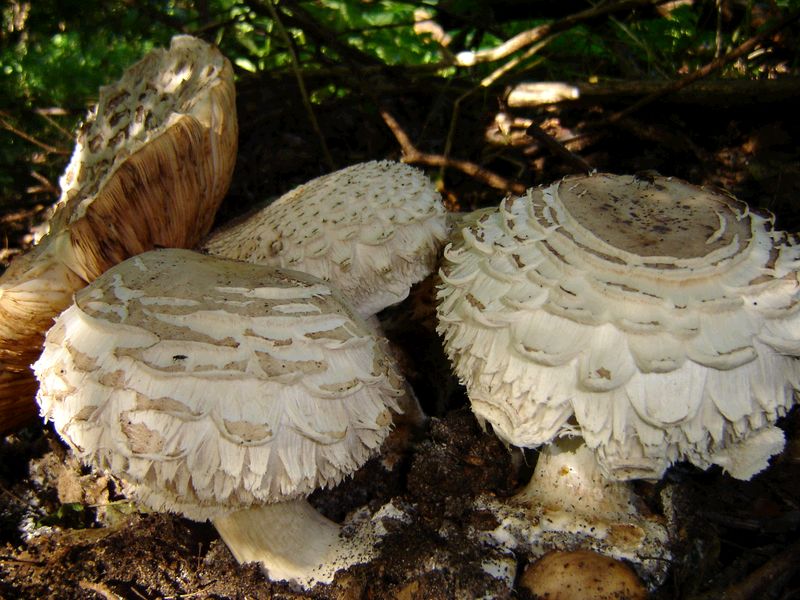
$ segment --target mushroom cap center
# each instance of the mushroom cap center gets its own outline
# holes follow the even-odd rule
[[[596,238],[618,250],[642,257],[670,257],[676,259],[700,258],[733,245],[737,253],[750,242],[752,225],[744,204],[728,196],[670,178],[656,177],[596,175],[564,180],[556,192],[569,214],[562,224],[562,232],[578,239],[581,233],[573,230],[583,228]]]

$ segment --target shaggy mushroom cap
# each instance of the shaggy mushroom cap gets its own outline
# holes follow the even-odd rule
[[[717,463],[735,478],[748,479],[768,465],[768,459],[784,447],[783,433],[773,424],[795,404],[794,390],[800,388],[800,336],[798,268],[800,248],[790,236],[774,230],[771,217],[758,214],[731,196],[663,176],[651,179],[606,174],[571,178],[504,201],[496,211],[484,211],[464,227],[445,252],[438,312],[446,349],[468,391],[475,413],[509,443],[530,448],[566,435],[579,435],[594,452],[604,475],[612,479],[659,478],[670,464],[685,459],[702,468]]]
[[[424,173],[410,166],[390,161],[373,161],[354,165],[318,178],[296,188],[253,215],[212,235],[203,245],[203,249],[213,255],[299,270],[333,282],[355,306],[362,316],[369,316],[406,298],[412,285],[433,271],[438,251],[447,236],[445,213],[440,196]]]
[[[248,507],[305,496],[316,488],[334,485],[373,455],[390,430],[392,409],[401,387],[390,360],[381,352],[379,343],[326,283],[303,274],[213,258],[182,250],[163,250],[146,253],[121,263],[76,294],[75,303],[59,317],[49,333],[35,371],[41,385],[38,397],[42,412],[85,464],[111,472],[125,481],[138,500],[153,510],[178,512],[198,521]]]
[[[29,253],[15,260],[0,280],[0,359],[4,370],[32,380],[28,367],[40,353],[42,337],[56,315],[71,303],[72,294],[117,262],[156,247],[194,247],[210,229],[217,208],[229,184],[235,160],[237,132],[232,66],[217,49],[191,36],[175,36],[169,49],[154,50],[126,71],[118,82],[100,89],[99,101],[80,129],[72,158],[60,181],[62,193],[47,234]],[[30,397],[20,399],[4,386],[0,386],[1,430],[8,430],[36,413]]]

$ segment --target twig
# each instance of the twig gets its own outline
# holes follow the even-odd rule
[[[414,33],[422,38],[427,34],[432,41],[436,43],[440,51],[447,62],[451,64],[455,63],[456,59],[448,47],[452,41],[451,36],[444,30],[440,24],[433,19],[433,15],[428,9],[422,8],[416,8],[413,13],[414,21],[412,29]]]
[[[445,145],[444,156],[449,157],[460,109],[461,103],[478,89],[490,87],[501,77],[524,61],[535,55],[553,39],[555,35],[582,22],[592,20],[608,14],[641,6],[658,5],[666,0],[620,0],[576,13],[549,24],[542,25],[521,33],[495,48],[477,52],[463,52],[456,56],[456,63],[462,66],[469,66],[477,63],[499,60],[527,46],[533,46],[521,55],[511,60],[486,77],[474,88],[466,92],[455,100]]]
[[[456,169],[485,184],[497,189],[518,194],[524,193],[526,187],[522,184],[505,178],[474,163],[468,161],[450,158],[440,155],[421,152],[415,147],[406,133],[390,113],[386,109],[381,109],[380,113],[386,124],[392,132],[400,145],[403,155],[402,160],[407,163],[438,167],[447,167]]]
[[[290,56],[294,73],[296,78],[303,102],[312,126],[318,138],[325,161],[331,171],[335,170],[335,164],[329,150],[324,136],[321,130],[312,105],[310,101],[294,47],[288,33],[283,24],[273,3],[273,0],[266,0],[265,4],[271,15],[280,34],[283,38]]]
[[[9,490],[4,486],[0,483],[0,492],[6,495],[14,501],[22,506],[26,506],[27,502],[23,499]]]
[[[796,542],[749,574],[742,580],[722,590],[716,590],[696,598],[720,598],[726,600],[754,600],[758,598],[773,597],[769,592],[786,581],[786,577],[791,577],[796,571],[797,565],[800,560],[800,542]]]
[[[38,193],[45,192],[50,194],[59,195],[59,188],[54,185],[45,177],[39,173],[32,170],[29,174],[42,185],[27,188],[25,192],[32,193]]]
[[[656,101],[664,96],[678,91],[698,80],[705,77],[729,63],[752,51],[764,40],[789,25],[800,17],[800,10],[796,10],[768,27],[761,32],[750,38],[729,52],[698,69],[679,80],[666,85],[661,89],[643,98],[627,108],[612,115],[601,124],[611,124]]]
[[[132,592],[139,598],[142,600],[150,600],[140,592],[134,587],[131,587],[130,590]]]
[[[68,151],[57,148],[39,140],[23,131],[20,130],[13,126],[7,119],[9,115],[3,111],[0,111],[0,126],[21,138],[35,145],[49,153],[63,155],[69,154]]]
[[[71,141],[73,140],[73,134],[54,120],[51,115],[53,114],[66,115],[67,111],[55,112],[51,112],[53,109],[36,109],[34,112],[43,118],[53,127]]]
[[[505,64],[480,81],[478,85],[468,90],[461,95],[454,101],[449,128],[445,142],[444,153],[445,160],[450,156],[460,111],[461,103],[477,91],[483,88],[489,88],[502,76],[517,66],[523,61],[531,57],[548,44],[551,38],[539,42],[527,50],[522,56],[516,57]],[[444,179],[445,164],[441,168],[440,176]]]
[[[35,567],[40,567],[46,564],[42,561],[38,561],[13,557],[0,556],[0,563],[18,563],[22,564],[31,565]]]
[[[526,46],[530,45],[556,32],[568,29],[580,23],[592,20],[609,14],[642,7],[659,5],[667,0],[619,0],[581,11],[549,24],[541,25],[520,33],[494,48],[475,52],[466,52],[458,55],[456,63],[460,66],[470,66],[477,63],[490,62],[504,58]]]
[[[349,62],[361,65],[373,65],[384,66],[383,61],[339,39],[338,34],[324,27],[307,12],[303,8],[299,3],[292,0],[283,0],[282,4],[290,9],[291,14],[284,13],[284,20],[291,26],[296,26],[303,30],[304,34],[325,44],[339,54],[345,62]],[[254,11],[258,12],[262,2],[251,0],[248,4]]]
[[[216,585],[217,581],[215,580],[203,587],[193,592],[189,592],[169,597],[165,597],[164,600],[175,600],[189,598],[203,594],[209,590]]]
[[[480,84],[468,90],[456,98],[453,104],[450,122],[444,146],[444,151],[443,156],[445,160],[440,167],[440,178],[444,179],[447,162],[451,154],[452,146],[459,116],[461,103],[475,92],[481,88]]]
[[[563,159],[566,162],[570,164],[579,171],[586,173],[590,172],[594,169],[590,164],[581,157],[567,149],[563,144],[547,133],[536,124],[534,122],[527,128],[526,133],[535,138],[547,147],[552,154]]]
[[[488,76],[481,80],[480,85],[483,87],[490,87],[501,77],[524,61],[532,57],[553,40],[556,36],[552,36],[534,45],[521,55],[509,61],[494,71]]]
[[[80,588],[94,592],[101,596],[107,600],[123,600],[123,598],[112,591],[109,587],[102,583],[93,583],[86,580],[81,580],[79,583]]]

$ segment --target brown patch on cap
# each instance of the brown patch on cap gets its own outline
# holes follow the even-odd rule
[[[527,567],[520,579],[519,586],[528,590],[534,598],[552,600],[643,600],[648,596],[644,586],[632,569],[622,562],[588,550],[577,550],[573,551],[552,551]]]
[[[740,218],[745,207],[732,198],[673,178],[660,177],[644,178],[598,174],[592,176],[569,178],[562,182],[558,189],[559,197],[575,220],[600,240],[618,249],[640,256],[664,256],[679,259],[698,258],[734,243],[737,236],[740,248],[751,238],[749,217]]]

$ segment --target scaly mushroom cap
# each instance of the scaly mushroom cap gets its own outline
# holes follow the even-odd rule
[[[659,477],[671,463],[685,459],[704,468],[716,462],[736,478],[747,479],[766,466],[769,457],[783,449],[783,433],[772,424],[794,404],[794,389],[800,387],[800,333],[797,272],[800,249],[786,234],[772,230],[772,219],[755,213],[735,198],[669,178],[641,179],[631,176],[598,175],[572,178],[504,201],[496,211],[483,212],[461,229],[446,250],[438,306],[441,334],[459,377],[466,383],[475,414],[491,423],[500,437],[513,444],[532,448],[562,435],[579,434],[595,452],[605,475],[617,479]]]
[[[362,316],[370,316],[406,297],[412,284],[424,278],[433,270],[437,253],[447,235],[445,212],[438,193],[424,173],[407,165],[389,161],[374,161],[354,165],[318,178],[296,188],[245,220],[213,234],[203,247],[210,254],[256,263],[296,269],[333,282],[356,307]]]
[[[42,338],[55,316],[70,304],[74,292],[123,259],[157,247],[194,247],[210,229],[217,208],[229,184],[235,162],[237,131],[232,67],[216,48],[190,36],[175,36],[168,50],[156,49],[126,71],[118,82],[100,89],[99,103],[90,113],[79,132],[72,158],[61,180],[62,193],[47,234],[32,251],[14,261],[0,280],[0,367],[33,380],[28,368],[40,352]],[[10,390],[0,386],[1,432],[36,414],[32,398],[16,398]]]
[[[388,433],[402,384],[380,344],[338,294],[320,280],[304,274],[213,258],[185,250],[160,250],[134,257],[113,268],[77,294],[75,303],[61,315],[47,335],[42,356],[34,367],[40,386],[38,398],[44,418],[53,421],[57,430],[85,464],[109,471],[126,481],[140,501],[154,510],[170,510],[200,520],[248,507],[306,495],[316,488],[335,484],[374,454]]]

